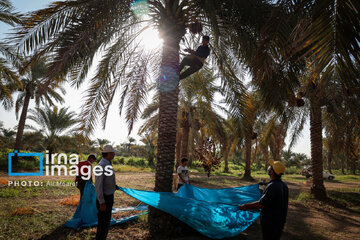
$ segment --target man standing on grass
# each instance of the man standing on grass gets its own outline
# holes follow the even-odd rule
[[[102,174],[96,174],[95,179],[95,187],[96,191],[97,199],[96,203],[98,211],[98,223],[96,236],[96,240],[103,240],[107,238],[108,231],[112,214],[112,209],[114,201],[114,194],[116,187],[115,173],[113,169],[111,161],[112,161],[117,151],[113,149],[112,145],[106,145],[103,149],[102,154],[102,158],[98,165],[102,167]]]
[[[186,183],[189,184],[189,172],[187,167],[188,159],[186,158],[182,158],[181,161],[181,165],[177,168],[178,178],[178,188],[176,189],[180,190],[178,189]]]
[[[286,184],[281,180],[281,176],[285,173],[285,166],[281,162],[277,161],[269,161],[270,165],[267,171],[268,175],[270,176],[271,180],[267,185],[264,191],[263,195],[258,202],[241,205],[240,209],[245,211],[251,209],[262,209],[261,214],[261,219],[260,219],[262,230],[263,240],[280,240],[286,220],[287,213],[288,207],[288,188]]]
[[[96,159],[95,155],[94,154],[90,154],[87,159],[87,160],[79,162],[77,166],[78,167],[79,175],[75,177],[77,178],[75,179],[76,187],[80,190],[80,194],[81,198],[82,198],[85,186],[87,181],[89,181],[93,182],[92,175],[92,164]]]

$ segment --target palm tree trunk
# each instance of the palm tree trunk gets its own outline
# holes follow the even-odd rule
[[[188,158],[188,149],[190,126],[188,118],[182,120],[182,132],[181,149],[181,159],[184,158]]]
[[[322,147],[322,113],[321,106],[319,102],[319,98],[314,94],[310,98],[310,125],[311,147],[312,171],[313,175],[313,179],[311,189],[311,193],[318,199],[322,199],[326,198],[326,192],[323,181],[323,170]]]
[[[276,141],[276,159],[275,157],[274,161],[281,161],[282,152],[284,141],[283,137],[284,133],[284,125],[282,122],[278,127]]]
[[[251,137],[252,129],[246,134],[245,139],[245,146],[246,150],[245,155],[246,153],[245,160],[246,158],[245,172],[243,178],[248,180],[252,180],[251,173],[251,148],[252,142]]]
[[[182,140],[181,142],[182,136],[181,131],[179,131],[177,132],[176,143],[176,170],[177,168],[181,163],[181,144]]]
[[[179,91],[178,87],[179,75],[178,71],[179,65],[179,45],[180,39],[173,39],[170,34],[164,41],[160,74],[159,80],[159,101],[160,99],[159,112],[158,140],[157,144],[158,148],[155,179],[155,186],[154,190],[158,192],[172,192],[172,186],[174,163],[177,126],[178,97]],[[150,234],[155,238],[161,236],[165,238],[174,231],[174,219],[172,216],[154,208],[149,208],[149,214],[148,218]]]
[[[331,174],[332,172],[331,166],[333,155],[333,151],[331,147],[330,147],[328,151],[327,157],[328,163],[328,170]]]
[[[265,165],[265,171],[267,171],[269,164],[268,160],[269,161],[268,157],[269,158],[268,146],[267,146],[265,147],[264,147],[262,151],[263,153]]]
[[[195,145],[194,132],[195,130],[192,128],[190,128],[189,136],[188,157],[188,161],[189,159],[188,164],[190,166],[192,166],[193,159],[194,153],[194,147],[195,149],[194,143]]]
[[[27,91],[25,96],[23,106],[21,115],[19,121],[16,138],[14,148],[14,150],[20,151],[22,147],[22,140],[25,124],[27,116],[28,109],[31,96],[31,92],[29,91]],[[18,158],[16,157],[14,157],[14,166],[16,166],[18,162]]]
[[[229,140],[226,140],[224,148],[224,164],[225,162],[224,172],[227,173],[229,172],[228,161],[229,151],[230,145]]]

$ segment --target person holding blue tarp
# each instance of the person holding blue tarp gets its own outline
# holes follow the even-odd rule
[[[189,171],[187,167],[188,159],[186,158],[182,158],[181,161],[181,165],[179,165],[177,169],[178,177],[178,184],[177,189],[178,191],[180,187],[182,187],[185,183],[189,184]]]
[[[98,211],[98,223],[96,236],[96,240],[103,240],[107,238],[108,231],[112,214],[112,209],[114,201],[114,193],[117,188],[115,177],[115,173],[113,169],[111,161],[112,161],[117,151],[113,149],[112,145],[105,145],[102,151],[102,158],[98,165],[94,168],[94,172],[100,170],[101,174],[95,174],[95,185],[96,193],[97,197],[96,204]]]
[[[240,206],[240,209],[245,211],[251,209],[262,209],[260,219],[262,230],[263,240],[280,240],[286,220],[288,207],[288,188],[286,184],[282,181],[281,177],[285,171],[285,166],[279,161],[269,161],[270,165],[267,171],[268,175],[270,176],[271,180],[267,185],[262,196],[259,201],[252,203],[244,204]]]
[[[78,166],[79,175],[76,176],[75,181],[76,186],[80,191],[80,198],[82,198],[84,191],[85,186],[87,181],[93,181],[92,174],[91,169],[92,171],[92,165],[96,159],[95,155],[94,154],[90,154],[87,159],[86,161],[82,161],[78,163],[77,168]]]

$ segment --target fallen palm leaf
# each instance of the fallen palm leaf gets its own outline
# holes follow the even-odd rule
[[[8,180],[4,178],[0,178],[0,184],[8,185]]]
[[[32,215],[36,213],[37,211],[34,209],[30,207],[21,207],[23,208],[19,208],[12,212],[11,215],[12,216],[30,215]]]
[[[79,204],[80,200],[80,195],[73,195],[73,196],[65,198],[60,201],[60,204],[65,205],[72,205],[77,206]]]

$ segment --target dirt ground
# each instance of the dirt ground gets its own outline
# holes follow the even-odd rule
[[[97,228],[89,228],[78,231],[68,229],[64,227],[64,223],[71,218],[77,206],[62,205],[58,203],[64,198],[78,193],[77,189],[71,186],[43,187],[36,190],[32,187],[10,187],[0,184],[1,201],[0,206],[0,239],[93,239]],[[325,239],[333,240],[346,239],[360,239],[360,195],[359,191],[360,185],[359,181],[334,181],[325,183],[326,189],[335,191],[340,189],[351,198],[355,200],[354,204],[347,204],[336,202],[325,203],[312,200],[298,200],[298,196],[303,192],[308,192],[310,183],[305,180],[300,181],[298,176],[286,181],[290,191],[290,200],[287,221],[282,239],[292,240],[297,239]],[[115,226],[110,228],[108,239],[144,239],[148,238],[147,221],[145,216],[138,220],[130,223]],[[207,179],[206,175],[197,173],[191,176],[192,184],[200,187],[213,188],[235,187],[257,183],[243,181],[239,177],[223,176],[213,176]],[[124,173],[116,172],[117,185],[132,188],[144,190],[152,190],[154,185],[154,173]],[[254,223],[240,235],[233,239],[261,239],[261,232],[259,220]],[[138,201],[119,191],[116,194],[114,207],[136,206]],[[67,180],[69,184],[73,180],[68,177],[21,177],[22,180],[40,180],[44,182],[51,181]],[[28,206],[35,210],[35,214],[27,216],[10,216],[13,211],[23,206]],[[203,239],[209,239],[193,232],[190,236],[180,236],[174,239],[194,240]],[[0,179],[19,180],[20,177],[7,177],[5,173],[0,173]]]

